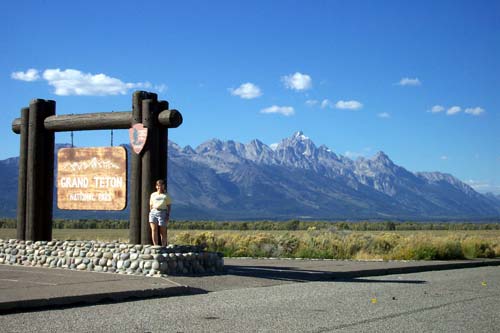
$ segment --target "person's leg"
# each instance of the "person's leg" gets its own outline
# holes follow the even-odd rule
[[[153,223],[150,222],[151,232],[152,237],[153,245],[158,245],[158,239],[157,232],[158,234],[157,228],[158,228],[157,224]]]
[[[159,226],[160,233],[162,246],[167,246],[167,227],[165,226]]]

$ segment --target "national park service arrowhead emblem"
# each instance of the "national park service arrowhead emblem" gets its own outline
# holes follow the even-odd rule
[[[140,154],[145,145],[147,138],[148,129],[144,127],[142,123],[137,123],[130,128],[129,131],[130,142],[133,149],[136,154]]]

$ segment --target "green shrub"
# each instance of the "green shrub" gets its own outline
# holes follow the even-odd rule
[[[409,249],[409,258],[407,259],[416,260],[432,260],[436,259],[437,255],[437,250],[435,247],[431,246],[428,244],[421,244],[423,245],[419,245],[412,249]]]
[[[278,256],[289,257],[293,257],[298,248],[300,243],[299,239],[295,236],[288,233],[286,233],[278,239]]]
[[[444,260],[463,259],[464,257],[463,251],[460,242],[455,240],[448,240],[443,242],[442,242],[437,245],[436,259],[440,260]]]
[[[383,233],[383,234],[372,236],[369,242],[367,243],[365,248],[363,249],[365,253],[368,253],[378,255],[387,255],[391,253],[397,245],[401,243],[402,238],[403,237],[395,233]]]
[[[497,254],[493,246],[485,241],[477,239],[468,239],[463,242],[462,247],[465,257],[470,259],[475,258],[496,258]]]

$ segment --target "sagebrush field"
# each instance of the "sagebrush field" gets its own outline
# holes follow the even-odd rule
[[[226,257],[269,257],[339,259],[377,260],[444,260],[500,257],[500,231],[497,224],[485,225],[473,225],[465,224],[448,226],[429,224],[427,230],[420,224],[416,225],[423,230],[406,230],[410,225],[404,223],[392,224],[379,224],[380,230],[365,230],[366,226],[360,227],[360,223],[345,223],[340,230],[335,224],[308,224],[304,222],[289,224],[294,230],[272,230],[285,225],[278,222],[248,222],[242,230],[230,230],[231,225],[226,223],[218,224],[214,222],[204,225],[206,230],[196,230],[190,229],[201,224],[174,223],[168,233],[169,243],[180,244],[203,245],[210,251],[222,252]],[[53,228],[53,238],[61,240],[87,240],[128,242],[128,229],[70,229],[65,225],[66,229]],[[0,239],[15,238],[16,230],[12,228],[0,228]],[[237,227],[241,229],[241,222],[231,222]],[[253,223],[260,223],[261,230],[252,230],[258,225]],[[369,228],[375,229],[376,224],[368,224]],[[216,230],[217,226],[224,230]]]

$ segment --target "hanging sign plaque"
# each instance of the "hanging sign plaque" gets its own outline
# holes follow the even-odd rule
[[[57,175],[57,205],[59,209],[76,210],[123,210],[126,206],[127,167],[126,150],[122,147],[99,147],[95,148],[63,148],[58,151],[57,158],[58,162]]]

